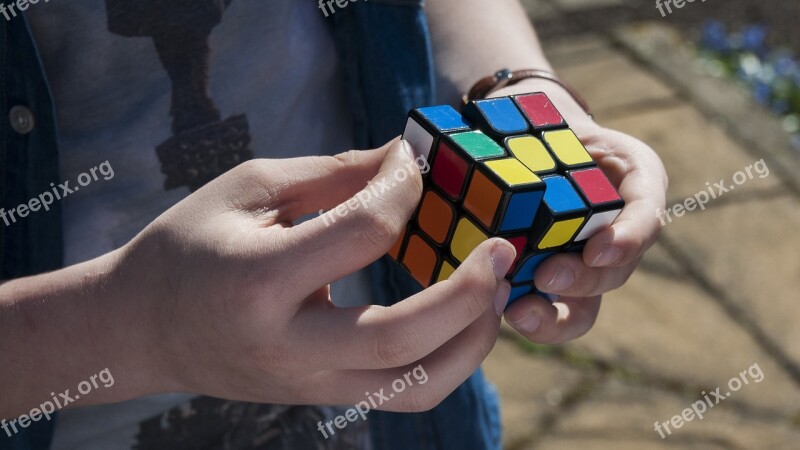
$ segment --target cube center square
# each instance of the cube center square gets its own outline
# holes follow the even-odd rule
[[[410,112],[403,138],[410,143],[416,154],[427,158],[431,166],[430,174],[423,176],[424,188],[422,198],[405,231],[389,253],[423,287],[449,279],[477,246],[491,237],[503,237],[517,249],[517,257],[507,275],[512,287],[510,302],[536,291],[533,281],[536,269],[549,257],[560,252],[581,251],[586,240],[614,223],[624,206],[625,202],[544,92],[473,101],[463,107],[463,115],[448,105],[415,109]]]

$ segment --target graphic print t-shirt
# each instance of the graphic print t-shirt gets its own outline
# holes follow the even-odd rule
[[[238,117],[246,123],[250,149],[256,158],[278,158],[337,153],[353,148],[352,125],[338,71],[337,54],[324,18],[313,2],[298,0],[85,0],[42,3],[26,12],[54,93],[61,140],[62,180],[70,180],[107,160],[114,170],[113,179],[91,184],[63,200],[67,265],[82,262],[124,245],[152,220],[190,193],[186,188],[165,190],[156,148],[169,139],[193,129],[221,129],[231,117]],[[63,411],[56,428],[54,449],[167,449],[200,448],[315,449],[366,448],[366,425],[354,423],[333,439],[324,439],[316,425],[342,413],[340,409],[315,407],[282,407],[231,402],[179,394],[148,397],[118,404]],[[363,305],[371,300],[364,273],[357,273],[333,285],[332,296]]]

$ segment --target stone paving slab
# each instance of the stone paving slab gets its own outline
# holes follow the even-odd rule
[[[603,306],[597,322],[589,334],[569,344],[568,348],[624,370],[635,380],[656,385],[666,385],[698,395],[701,390],[713,389],[724,384],[757,362],[766,379],[755,388],[739,391],[736,400],[752,408],[787,417],[800,413],[800,389],[783,369],[711,298],[694,285],[638,270],[622,288],[605,296]]]
[[[592,395],[573,410],[564,413],[552,432],[539,441],[523,449],[637,449],[793,449],[800,440],[800,430],[773,419],[763,419],[731,407],[723,401],[706,411],[703,419],[684,423],[678,430],[671,427],[672,434],[664,433],[664,440],[654,429],[655,421],[665,422],[691,405],[697,398],[680,396],[665,390],[629,385],[612,380],[595,387]]]
[[[554,414],[564,393],[570,391],[582,380],[583,376],[579,371],[558,361],[536,358],[522,351],[516,343],[508,339],[500,339],[486,361],[484,367],[487,377],[498,386],[502,404],[502,417],[504,429],[503,439],[507,449],[523,444],[539,431],[539,426],[546,414]],[[509,328],[508,333],[517,333]]]
[[[675,91],[655,77],[640,69],[621,53],[611,49],[606,49],[607,55],[601,59],[591,60],[579,65],[568,65],[557,69],[559,76],[576,89],[585,98],[596,117],[602,119],[603,111],[614,110],[640,102],[646,101],[650,102],[674,98]]]
[[[684,268],[675,260],[661,244],[657,242],[654,246],[649,249],[639,267],[644,272],[675,280],[679,280],[681,282],[685,282],[686,273]]]
[[[665,227],[665,236],[687,257],[687,261],[730,298],[740,309],[746,320],[754,323],[790,357],[794,365],[800,367],[800,257],[800,200],[788,195],[780,198],[727,205],[684,217]]]
[[[550,63],[560,71],[566,70],[569,66],[579,66],[591,61],[600,61],[614,55],[615,51],[612,47],[610,40],[602,36],[594,34],[587,34],[568,39],[561,39],[551,40],[545,43],[544,47],[544,51]]]
[[[716,124],[712,123],[689,104],[683,101],[675,106],[661,108],[613,119],[599,120],[602,125],[633,135],[649,145],[657,152],[663,161],[670,179],[670,187],[668,193],[669,206],[708,188],[706,181],[713,184],[722,179],[726,180],[726,186],[733,184],[731,180],[735,173],[759,161],[733,140]],[[781,187],[781,180],[776,176],[760,177],[755,170],[751,170],[754,179],[742,185],[739,189],[726,194],[726,201],[731,201],[738,196],[773,190]]]

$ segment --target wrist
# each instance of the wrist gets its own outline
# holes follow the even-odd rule
[[[111,403],[169,389],[153,363],[152,353],[156,350],[149,343],[146,321],[140,305],[127,295],[120,264],[122,251],[115,251],[91,260],[50,273],[8,281],[0,286],[0,327],[4,335],[0,342],[0,354],[14,363],[0,372],[0,385],[14,386],[0,407],[0,416],[24,413],[40,400],[40,392],[61,391],[70,388],[75,391],[75,386],[107,369],[114,381],[103,389],[93,389],[90,395],[81,396],[74,406]]]
[[[114,326],[113,336],[115,341],[109,350],[127,355],[120,361],[121,373],[129,377],[126,384],[128,397],[132,398],[150,394],[180,391],[178,383],[174,381],[167,355],[165,338],[158,325],[164,320],[159,316],[158,304],[161,299],[157,293],[164,291],[159,286],[157,274],[163,272],[155,266],[159,260],[154,254],[144,258],[150,262],[144,267],[137,262],[143,259],[141,255],[133,255],[138,251],[134,241],[107,255],[105,280],[100,281],[106,291],[105,295],[107,300],[102,300],[103,313],[98,315],[98,319]]]

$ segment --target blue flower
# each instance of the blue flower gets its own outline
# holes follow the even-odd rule
[[[758,103],[765,106],[768,105],[772,93],[772,89],[770,85],[761,81],[755,81],[752,86],[752,92],[755,99]]]
[[[763,25],[750,25],[743,28],[740,32],[728,33],[724,25],[717,21],[709,21],[703,25],[700,46],[700,54],[707,64],[720,67],[728,76],[735,77],[742,81],[752,93],[754,100],[780,116],[789,117],[800,117],[800,63],[791,50],[783,49],[772,51],[767,44],[767,31]],[[792,133],[793,148],[800,149],[800,133]]]
[[[765,27],[760,25],[752,25],[744,28],[741,33],[741,47],[745,50],[747,50],[762,56],[768,53],[766,46],[766,39],[767,33]]]
[[[792,77],[800,73],[800,68],[797,62],[789,52],[783,52],[778,55],[775,58],[772,62],[776,75],[784,77]]]
[[[731,47],[725,26],[720,21],[709,21],[704,24],[702,31],[701,43],[702,47],[719,52],[727,52]]]

